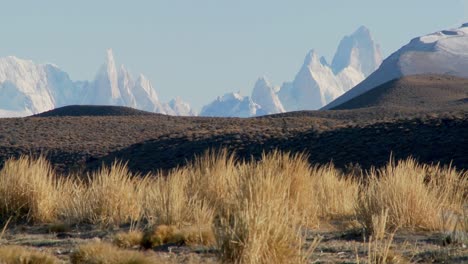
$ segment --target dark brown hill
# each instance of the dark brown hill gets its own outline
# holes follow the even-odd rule
[[[45,112],[35,115],[35,117],[54,117],[77,116],[130,116],[153,115],[157,115],[157,114],[149,112],[139,110],[128,107],[118,106],[111,106],[89,105],[72,105],[58,108]]]
[[[440,162],[444,164],[452,163],[459,168],[468,169],[468,113],[466,109],[450,111],[395,111],[373,107],[365,109],[330,111],[305,111],[265,117],[244,119],[239,118],[176,117],[160,115],[64,116],[16,118],[0,119],[0,168],[6,159],[24,154],[29,155],[45,154],[60,172],[76,172],[96,169],[104,163],[108,164],[117,159],[128,163],[132,171],[143,172],[173,168],[182,165],[207,149],[225,147],[236,152],[240,158],[258,158],[262,152],[277,149],[294,152],[305,152],[310,154],[310,163],[326,163],[332,160],[339,168],[346,168],[347,164],[358,163],[364,168],[383,165],[388,161],[391,152],[397,159],[412,156],[423,162]]]
[[[417,111],[423,109],[429,110],[440,109],[463,109],[468,107],[468,79],[461,78],[447,75],[416,75],[405,77],[388,82],[346,102],[334,108],[336,110],[366,108],[372,107],[391,108],[405,108]]]

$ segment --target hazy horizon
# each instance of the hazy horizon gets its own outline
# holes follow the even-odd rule
[[[467,1],[456,0],[449,4],[439,1],[428,1],[418,0],[410,2],[400,0],[384,3],[367,0],[350,2],[330,1],[240,1],[232,2],[209,0],[193,2],[176,0],[171,2],[157,1],[135,1],[123,4],[112,1],[93,2],[88,0],[70,3],[56,0],[47,0],[39,2],[17,1],[2,3],[5,11],[0,18],[2,41],[0,48],[0,58],[11,55],[41,63],[54,63],[69,74],[73,80],[91,80],[105,60],[106,48],[112,48],[118,65],[125,64],[133,74],[141,73],[149,78],[163,101],[179,96],[198,110],[216,97],[225,93],[239,90],[245,95],[249,95],[257,77],[265,76],[275,85],[292,80],[299,69],[306,53],[313,48],[330,62],[341,39],[355,31],[361,25],[368,27],[386,57],[406,43],[412,38],[446,28],[457,27],[467,20]]]

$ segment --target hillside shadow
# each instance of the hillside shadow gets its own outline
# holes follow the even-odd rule
[[[205,138],[192,139],[187,137],[169,138],[161,140],[148,140],[111,153],[101,158],[88,162],[87,169],[93,170],[104,164],[108,165],[117,159],[128,163],[129,169],[135,172],[145,173],[157,170],[166,170],[185,165],[197,155],[203,154],[205,150],[224,148],[234,151],[239,159],[259,159],[262,153],[271,151],[275,149],[294,153],[303,152],[309,154],[311,164],[325,164],[331,161],[338,167],[344,169],[350,164],[358,164],[364,169],[368,169],[374,166],[379,167],[387,164],[391,155],[397,160],[412,157],[423,163],[439,163],[443,165],[451,164],[460,169],[468,169],[468,125],[466,121],[457,119],[439,119],[430,121],[414,120],[374,124],[366,127],[348,127],[320,133],[310,130],[303,133],[296,133],[286,137],[267,137],[263,135],[248,135],[244,133],[205,136]]]

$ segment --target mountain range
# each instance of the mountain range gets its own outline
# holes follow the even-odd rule
[[[382,61],[382,56],[379,45],[375,42],[368,28],[362,26],[352,34],[343,38],[330,65],[325,58],[320,56],[316,51],[312,50],[306,55],[304,62],[296,76],[292,82],[286,82],[277,90],[263,77],[256,82],[251,97],[244,97],[237,93],[227,94],[217,99],[203,108],[201,112],[201,116],[235,116],[242,117],[302,110],[314,110],[319,109],[362,81],[379,67]]]
[[[259,78],[254,86],[251,96],[243,96],[239,92],[224,94],[202,108],[200,115],[205,116],[238,117],[249,117],[302,110],[335,109],[344,103],[392,80],[411,75],[424,74],[437,74],[450,75],[464,78],[468,77],[468,22],[459,28],[439,31],[431,34],[415,38],[383,61],[379,46],[366,27],[361,27],[341,40],[331,64],[323,57],[313,50],[308,52],[303,63],[293,81],[283,83],[280,87],[272,85],[266,77]],[[34,62],[13,57],[0,58],[0,117],[28,116],[66,105],[110,105],[125,106],[151,112],[173,115],[181,115],[188,116],[196,114],[187,103],[178,97],[167,103],[160,102],[156,91],[148,79],[142,73],[135,78],[123,65],[117,69],[112,50],[108,50],[105,62],[92,81],[73,81],[66,72],[51,64],[35,64]]]
[[[148,79],[141,73],[136,79],[123,65],[117,68],[112,50],[107,50],[106,61],[99,70],[93,81],[72,81],[67,73],[56,66],[51,64],[36,64],[32,61],[20,59],[12,56],[0,59],[0,117],[26,116],[43,112],[59,107],[69,105],[110,105],[125,106],[147,111],[171,115],[195,115],[190,106],[179,98],[174,99],[168,103],[162,103],[159,99],[156,91]]]

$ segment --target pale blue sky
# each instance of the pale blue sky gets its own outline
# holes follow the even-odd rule
[[[91,80],[104,60],[106,48],[113,48],[117,62],[126,65],[133,74],[143,73],[150,79],[164,101],[179,95],[198,109],[216,97],[227,92],[239,90],[248,96],[257,78],[265,74],[276,86],[285,81],[292,80],[300,67],[306,53],[313,48],[330,61],[341,38],[351,33],[361,25],[367,26],[381,46],[385,57],[406,43],[412,38],[446,28],[457,27],[468,18],[468,1],[454,0],[272,0],[135,0],[131,1],[91,0],[70,1],[66,0],[14,0],[0,0],[0,57],[12,55],[42,63],[48,62],[56,64],[69,73],[73,80]]]

